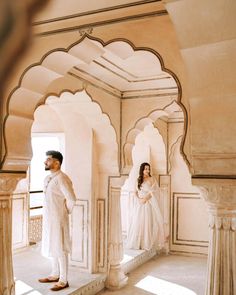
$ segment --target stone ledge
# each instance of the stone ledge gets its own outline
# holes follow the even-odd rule
[[[130,260],[126,262],[124,261],[122,264],[122,269],[124,272],[126,274],[132,271],[149,260],[157,254],[158,253],[154,250],[145,251],[140,249],[139,253],[135,254]],[[106,274],[102,275],[101,276],[101,277],[95,279],[91,282],[84,286],[68,294],[73,295],[85,295],[83,294],[89,295],[93,295],[105,288],[105,281],[107,277]]]
[[[105,284],[106,276],[105,274],[103,275],[101,275],[101,277],[95,279],[86,285],[70,293],[67,294],[70,295],[84,295],[84,294],[88,295],[92,295],[96,294],[100,291],[105,288]]]
[[[140,250],[141,253],[135,256],[130,260],[126,262],[122,263],[122,269],[124,272],[126,274],[132,271],[149,260],[157,254],[156,250],[150,249],[152,250],[147,251],[143,250]]]

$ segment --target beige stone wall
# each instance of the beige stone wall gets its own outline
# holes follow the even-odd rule
[[[190,172],[180,152],[180,145],[184,130],[183,122],[177,123],[170,123],[168,127],[169,134],[168,138],[169,156],[168,171],[171,176],[171,192],[170,209],[171,213],[170,217],[171,221],[170,246],[170,250],[174,252],[182,252],[202,254],[208,254],[209,231],[208,228],[208,217],[207,206],[203,199],[202,193],[197,186],[192,186],[191,176]]]
[[[191,147],[192,163],[195,175],[207,175],[212,178],[215,175],[228,177],[235,174],[236,161],[235,160],[235,139],[233,135],[236,133],[235,126],[235,113],[236,107],[234,97],[236,92],[234,80],[235,74],[235,38],[236,34],[234,17],[236,9],[235,1],[226,2],[221,0],[214,1],[214,5],[211,1],[187,1],[167,1],[167,8],[175,27],[180,46],[181,53],[188,72],[189,100],[192,124],[190,129],[191,137]],[[185,13],[187,10],[192,13]],[[193,5],[196,7],[192,10]]]

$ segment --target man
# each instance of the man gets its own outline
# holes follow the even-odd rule
[[[52,261],[52,272],[48,277],[39,279],[39,282],[43,283],[58,282],[50,289],[53,291],[58,291],[63,289],[69,287],[67,278],[68,272],[68,254],[70,250],[69,221],[69,215],[72,211],[76,198],[73,190],[72,183],[68,176],[60,170],[63,159],[62,153],[52,150],[46,152],[45,170],[50,170],[51,174],[46,177],[44,183],[44,189],[45,197],[43,209],[43,222],[42,245],[42,256],[51,257]]]

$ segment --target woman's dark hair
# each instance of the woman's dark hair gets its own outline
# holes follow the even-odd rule
[[[50,150],[46,152],[47,157],[48,156],[52,156],[52,158],[57,159],[60,163],[61,165],[63,161],[63,155],[58,151],[52,150]]]
[[[150,164],[145,162],[141,164],[139,170],[139,176],[137,180],[138,182],[138,187],[139,191],[143,182],[143,172],[145,168],[145,166],[149,166],[150,169]],[[149,176],[151,177],[151,175],[149,172]]]

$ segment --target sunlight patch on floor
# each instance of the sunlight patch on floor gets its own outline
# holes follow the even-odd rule
[[[43,295],[43,294],[33,289],[32,287],[20,280],[16,280],[15,283],[15,295],[26,295],[24,294],[31,295]]]
[[[189,289],[179,285],[151,276],[146,276],[146,277],[138,282],[135,286],[136,287],[137,287],[153,294],[160,295],[197,295],[196,293]]]

